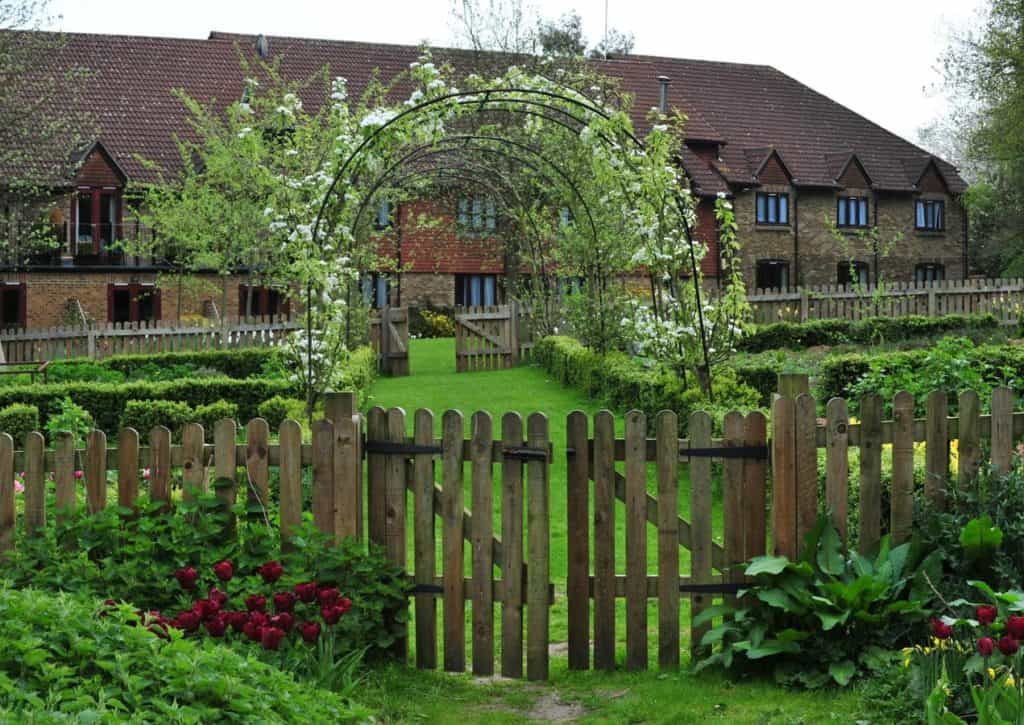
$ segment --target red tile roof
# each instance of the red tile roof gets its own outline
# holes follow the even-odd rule
[[[753,174],[771,149],[778,151],[797,185],[833,186],[851,152],[856,155],[877,189],[912,191],[932,155],[769,66],[643,56],[593,61],[599,72],[621,79],[622,88],[634,96],[634,123],[641,132],[648,127],[647,114],[659,101],[658,75],[670,77],[669,104],[689,116],[685,134],[691,144],[718,144],[718,160],[685,150],[683,164],[700,193],[712,194],[736,185],[754,185]],[[154,166],[172,175],[181,167],[175,137],[190,135],[187,113],[173,91],[179,91],[220,108],[241,97],[244,78],[239,56],[254,59],[255,36],[213,32],[205,40],[67,33],[65,45],[51,56],[39,72],[54,73],[71,68],[86,68],[91,74],[80,82],[79,102],[95,114],[99,140],[133,182],[153,182],[160,177]],[[308,78],[327,65],[331,74],[347,77],[352,96],[359,95],[376,72],[385,81],[404,71],[420,52],[415,46],[277,37],[268,37],[270,51],[285,78]],[[959,194],[966,186],[951,163],[935,160],[950,190]],[[306,106],[315,108],[323,99],[315,83],[302,98]],[[457,59],[464,51],[445,51],[437,55]]]

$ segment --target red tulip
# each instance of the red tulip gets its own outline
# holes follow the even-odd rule
[[[228,598],[226,593],[223,592],[215,587],[214,587],[209,590],[208,598],[209,600],[217,603],[222,609]]]
[[[345,613],[347,610],[339,604],[336,604],[329,607],[325,607],[321,608],[321,615],[327,625],[335,625]]]
[[[981,625],[988,625],[994,622],[998,615],[998,610],[995,606],[989,605],[979,605],[976,609],[976,618]]]
[[[319,623],[311,621],[307,621],[302,623],[299,628],[300,633],[304,641],[308,643],[314,643],[318,638],[321,632],[321,628]]]
[[[276,612],[290,612],[294,608],[295,600],[295,596],[290,592],[278,592],[273,595],[274,606]]]
[[[200,618],[205,620],[217,616],[221,609],[221,605],[215,601],[204,599],[200,599],[195,602],[192,609]]]
[[[226,582],[230,581],[233,577],[234,571],[233,565],[230,560],[224,560],[212,566],[215,574],[221,581]]]
[[[265,611],[266,603],[266,597],[262,595],[251,595],[245,599],[245,604],[248,611]]]
[[[1016,653],[1019,648],[1019,641],[1009,635],[1005,635],[999,640],[998,645],[1000,652],[1006,656],[1010,656]]]
[[[993,654],[995,647],[995,643],[991,637],[981,637],[977,643],[977,650],[983,657],[987,657]]]
[[[275,583],[283,574],[283,567],[277,560],[267,562],[259,567],[258,572],[266,583]]]
[[[934,617],[931,621],[932,635],[941,640],[949,639],[952,635],[953,631],[952,627],[941,620]]]
[[[294,619],[292,614],[288,612],[283,612],[270,618],[270,626],[278,628],[286,632],[290,632],[294,623]]]
[[[304,603],[310,603],[316,600],[318,585],[314,582],[308,582],[295,585],[295,592],[297,597]]]
[[[317,595],[318,600],[321,606],[329,606],[337,602],[340,596],[340,593],[338,589],[334,587],[323,587],[318,590]]]
[[[269,623],[269,618],[264,612],[250,612],[248,616],[248,621],[255,623],[260,627],[267,626]]]
[[[216,638],[223,637],[227,627],[227,622],[223,616],[218,615],[210,618],[205,621],[205,627],[209,635]]]
[[[1006,627],[1008,634],[1015,639],[1018,640],[1024,639],[1024,616],[1009,616],[1007,620]]]
[[[262,647],[267,650],[277,650],[285,636],[285,632],[275,627],[267,627],[262,630],[260,639]]]
[[[248,620],[248,616],[247,612],[239,611],[230,611],[223,614],[226,621],[232,628],[235,632],[242,632],[244,626]]]
[[[183,590],[190,591],[195,588],[198,577],[198,573],[194,567],[189,566],[178,569],[174,575]]]
[[[258,641],[261,639],[261,635],[263,628],[259,623],[249,620],[243,626],[242,630],[245,636],[251,641]]]
[[[194,632],[198,629],[200,622],[200,618],[194,611],[187,611],[179,614],[171,624],[175,627],[189,633]]]
[[[350,610],[352,603],[350,599],[346,597],[341,597],[336,605],[341,609],[341,613],[344,614]]]

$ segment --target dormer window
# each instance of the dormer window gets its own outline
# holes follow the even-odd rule
[[[374,221],[374,228],[379,231],[387,229],[393,224],[393,207],[390,201],[386,199],[382,199],[378,204]]]
[[[789,225],[789,204],[788,194],[782,193],[756,193],[756,220],[759,225]]]
[[[931,231],[944,231],[945,227],[945,202],[942,200],[927,200],[922,199],[916,201],[915,224],[916,230]]]
[[[483,196],[461,197],[458,203],[458,224],[462,229],[475,232],[492,231],[496,230],[496,206],[494,200]]]
[[[869,215],[868,212],[869,206],[867,197],[840,197],[837,201],[837,225],[840,227],[867,227]]]

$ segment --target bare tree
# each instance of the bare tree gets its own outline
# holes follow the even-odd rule
[[[477,51],[495,51],[518,54],[533,54],[537,47],[537,9],[523,0],[452,0],[450,24],[455,44]]]

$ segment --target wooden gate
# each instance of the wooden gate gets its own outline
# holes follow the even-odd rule
[[[492,418],[486,411],[473,414],[469,440],[464,437],[465,420],[459,411],[449,410],[442,417],[442,438],[434,439],[434,413],[420,409],[414,415],[414,436],[406,437],[406,413],[400,408],[385,410],[376,406],[367,413],[367,482],[369,541],[382,545],[391,560],[406,568],[408,495],[412,496],[416,665],[426,669],[437,668],[437,597],[442,597],[444,670],[463,673],[466,665],[465,602],[472,602],[472,672],[481,677],[495,673],[495,602],[501,603],[501,675],[517,678],[523,676],[524,604],[526,611],[526,676],[532,680],[548,679],[549,609],[553,594],[550,579],[549,469],[551,456],[547,417],[539,413],[529,416],[525,431],[520,414],[508,413],[502,417],[500,437],[494,437]],[[436,569],[435,516],[441,520],[443,572],[439,578]],[[471,489],[470,510],[463,505],[465,466],[470,465]],[[465,578],[465,541],[471,545],[471,578]],[[495,500],[494,468],[501,466],[500,501]],[[501,503],[500,535],[493,533],[496,503]],[[395,652],[400,657],[406,657],[407,641],[400,642]],[[440,460],[442,485],[435,484],[435,465]],[[502,571],[502,580],[494,580],[494,566]],[[524,512],[528,531],[524,537]]]
[[[370,340],[377,357],[378,370],[381,374],[393,376],[407,376],[410,372],[408,351],[409,347],[409,317],[407,308],[399,308],[383,307],[371,315],[370,324]]]
[[[517,301],[506,305],[457,308],[455,316],[456,372],[492,370],[514,367],[532,348],[532,338],[529,331],[528,316],[523,314]]]
[[[688,422],[689,439],[679,439],[677,414],[668,410],[657,414],[654,438],[647,438],[647,416],[634,410],[625,416],[625,438],[615,438],[615,417],[604,410],[594,416],[593,437],[588,434],[588,419],[581,411],[570,414],[567,421],[568,490],[568,565],[567,578],[569,667],[586,670],[590,665],[590,603],[593,599],[593,665],[600,669],[614,669],[616,648],[616,598],[626,598],[626,665],[631,669],[645,669],[648,663],[647,615],[649,598],[658,599],[658,660],[661,667],[678,668],[680,660],[680,592],[690,594],[692,619],[709,607],[715,594],[735,594],[742,577],[737,565],[766,551],[765,479],[768,454],[765,417],[759,413],[726,415],[724,440],[712,439],[711,419],[705,412],[693,413]],[[723,461],[724,547],[712,539],[712,460]],[[616,571],[616,500],[625,503],[625,564],[625,577]],[[690,486],[690,523],[678,516],[680,461],[687,461]],[[647,525],[657,528],[657,575],[648,575]],[[691,654],[696,654],[706,627],[691,626]],[[690,551],[689,577],[680,575],[680,546]],[[648,493],[649,461],[657,464],[651,472],[657,480],[657,498]],[[590,551],[591,521],[593,528],[593,557]],[[590,508],[590,480],[593,484],[593,504]],[[616,462],[623,461],[623,474],[616,469]]]

